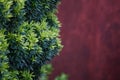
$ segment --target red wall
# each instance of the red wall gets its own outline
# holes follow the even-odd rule
[[[120,0],[62,0],[62,4],[59,7],[59,13],[58,15],[60,20],[62,24],[61,33],[62,42],[64,46],[63,51],[62,49],[61,55],[53,59],[53,63],[54,69],[52,76],[51,75],[50,80],[53,80],[54,77],[62,72],[66,72],[69,76],[69,80],[120,80]]]

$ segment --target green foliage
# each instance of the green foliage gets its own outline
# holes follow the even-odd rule
[[[56,77],[55,80],[68,80],[68,75],[67,75],[64,73],[60,74],[62,75]]]
[[[52,65],[50,64],[46,64],[48,65],[43,65],[41,68],[40,72],[41,72],[40,80],[48,80],[49,79],[48,75],[49,77],[49,73],[50,75],[53,69]]]
[[[41,73],[40,80],[49,80],[49,75],[52,73],[53,69],[52,65],[51,64],[47,64],[41,67]],[[62,75],[56,77],[54,80],[68,80],[68,75],[67,75],[64,73],[60,74]]]
[[[0,80],[39,80],[39,78],[41,74],[41,66],[43,66],[46,62],[51,60],[54,56],[58,54],[62,47],[60,38],[59,37],[59,30],[60,24],[57,18],[56,13],[57,4],[59,3],[59,0],[0,0]]]

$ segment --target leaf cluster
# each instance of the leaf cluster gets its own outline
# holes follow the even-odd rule
[[[51,60],[54,56],[58,54],[62,47],[60,37],[59,39],[60,34],[59,36],[60,28],[59,30],[60,24],[56,15],[55,16],[57,10],[56,9],[59,2],[59,0],[0,0],[0,80],[39,80],[39,77],[41,73],[41,66],[43,66],[46,62]]]

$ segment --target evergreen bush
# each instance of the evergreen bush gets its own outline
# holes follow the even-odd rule
[[[60,24],[58,20],[56,15],[55,15],[57,11],[57,6],[60,1],[58,0],[0,0],[0,80],[39,80],[39,78],[41,74],[41,66],[48,62],[49,61],[56,55],[58,54],[62,47],[60,38],[59,37],[59,31]]]

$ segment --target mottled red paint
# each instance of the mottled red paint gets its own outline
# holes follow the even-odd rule
[[[60,56],[54,58],[53,63],[55,69],[51,77],[50,76],[50,80],[53,80],[53,76],[54,77],[62,72],[69,74],[69,80],[120,80],[120,0],[62,0],[62,4],[59,7],[59,13],[58,15],[60,20],[62,24],[61,32],[61,36],[64,47],[62,51]]]

